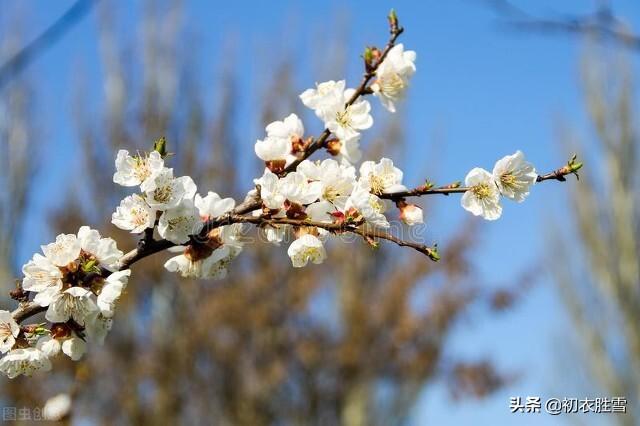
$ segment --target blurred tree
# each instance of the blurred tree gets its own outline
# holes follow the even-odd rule
[[[601,45],[593,45],[582,67],[587,108],[596,133],[594,145],[583,141],[579,142],[580,151],[592,150],[591,160],[586,160],[594,166],[581,171],[581,182],[571,194],[570,202],[577,215],[570,234],[558,232],[564,237],[553,239],[553,270],[581,342],[580,358],[593,382],[589,384],[606,396],[625,396],[629,402],[626,415],[614,417],[616,422],[626,425],[640,424],[638,406],[640,393],[640,182],[634,89],[630,69],[623,56]],[[566,133],[565,142],[576,150],[578,138]]]
[[[28,194],[38,162],[38,154],[35,143],[31,142],[37,138],[33,110],[36,101],[34,90],[26,77],[16,77],[10,85],[0,88],[0,168],[1,172],[0,177],[0,255],[0,283],[10,283],[17,274],[15,267],[16,262],[15,247],[24,222]],[[0,64],[7,58],[11,58],[20,45],[19,21],[12,21],[8,13],[0,22]]]
[[[320,266],[293,271],[284,252],[261,243],[244,252],[228,279],[216,283],[184,280],[164,271],[162,255],[148,258],[136,265],[135,275],[118,309],[115,326],[104,347],[93,348],[80,364],[59,357],[51,374],[28,379],[19,378],[6,384],[6,396],[17,406],[37,406],[57,392],[72,389],[75,418],[103,424],[215,424],[226,425],[301,424],[385,425],[402,423],[425,384],[441,376],[449,381],[456,396],[482,397],[502,385],[502,378],[487,361],[458,363],[446,350],[447,338],[455,322],[473,302],[486,302],[466,255],[475,234],[472,226],[466,225],[446,243],[442,261],[437,266],[412,253],[399,255],[393,247],[384,246],[375,252],[360,241],[332,247],[330,260]],[[135,246],[131,235],[115,229],[106,220],[124,194],[112,182],[114,152],[119,148],[148,149],[152,140],[166,134],[170,144],[172,167],[193,177],[201,188],[240,198],[250,177],[239,172],[248,168],[256,173],[262,166],[239,153],[252,151],[252,141],[242,142],[235,137],[239,96],[231,68],[223,71],[214,108],[205,108],[193,61],[180,22],[181,10],[174,1],[162,6],[149,2],[143,14],[141,47],[119,39],[113,9],[102,8],[100,42],[104,72],[104,110],[91,111],[85,90],[79,89],[77,120],[81,143],[79,154],[86,173],[52,221],[54,231],[73,230],[86,223],[115,238],[124,251]],[[297,91],[285,59],[273,74],[273,83],[262,92],[261,126],[294,109]],[[391,148],[401,151],[403,135],[392,121],[369,147],[370,152]]]

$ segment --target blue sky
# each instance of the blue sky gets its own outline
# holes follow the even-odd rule
[[[408,182],[418,183],[427,176],[439,182],[463,179],[467,171],[477,165],[490,169],[497,158],[521,149],[540,171],[549,171],[566,161],[554,128],[560,118],[571,124],[582,135],[588,136],[590,131],[584,112],[578,70],[583,45],[575,38],[560,36],[549,37],[500,31],[494,14],[478,0],[425,1],[328,1],[318,2],[252,2],[229,2],[185,1],[185,21],[189,33],[198,35],[194,46],[202,76],[213,76],[220,59],[215,50],[231,40],[237,50],[244,111],[252,112],[251,92],[261,75],[260,58],[289,53],[308,59],[314,38],[331,29],[321,25],[342,16],[349,24],[347,51],[350,62],[348,83],[356,84],[359,78],[359,56],[362,46],[386,41],[385,17],[390,7],[395,7],[406,30],[401,42],[418,53],[418,69],[408,99],[402,106],[406,113],[406,128],[411,154],[400,161]],[[484,401],[453,402],[439,385],[425,390],[412,415],[410,424],[548,424],[561,424],[564,419],[545,415],[509,415],[508,396],[585,396],[558,375],[557,342],[571,332],[551,280],[543,273],[539,284],[512,313],[489,318],[481,313],[472,313],[452,338],[452,353],[471,359],[490,357],[502,366],[522,374],[520,380]],[[73,88],[79,71],[88,85],[101,79],[97,50],[96,16],[92,14],[29,67],[28,74],[35,79],[41,96],[38,114],[43,118],[42,135],[46,166],[39,175],[40,193],[34,195],[29,225],[31,230],[19,252],[23,262],[46,240],[47,231],[40,223],[45,210],[55,205],[45,194],[65,188],[72,171],[66,166],[77,148],[76,130],[72,120]],[[539,259],[545,244],[545,228],[551,217],[571,217],[564,200],[575,180],[563,185],[551,183],[538,186],[525,204],[506,204],[502,220],[480,224],[482,242],[475,262],[488,285],[509,283]],[[429,238],[441,242],[466,217],[455,197],[427,200],[436,207],[428,220]],[[23,31],[25,39],[31,39],[72,4],[66,0],[39,7],[25,3],[23,9],[30,12]],[[525,9],[542,13],[578,13],[592,11],[593,2],[581,0],[518,1]],[[612,1],[616,11],[640,29],[640,6],[633,0]],[[323,76],[315,76],[309,64],[301,64],[300,92]],[[259,123],[238,128],[238,137],[253,142],[260,131]],[[125,19],[124,31],[134,31],[138,10],[126,11],[120,2],[120,13]],[[558,387],[566,393],[558,395]]]

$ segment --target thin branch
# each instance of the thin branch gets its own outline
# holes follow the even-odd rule
[[[467,187],[462,187],[457,183],[452,184],[435,188],[428,184],[420,186],[410,190],[391,193],[378,194],[379,198],[395,201],[399,201],[408,197],[418,197],[426,195],[448,195],[456,193],[464,193],[473,188]],[[537,176],[536,182],[541,182],[549,180],[554,180],[563,182],[566,181],[566,176],[572,174],[578,176],[577,171],[582,167],[582,163],[576,162],[574,157],[569,161],[567,165],[546,174]]]
[[[640,35],[627,30],[622,23],[614,14],[610,7],[606,4],[597,8],[594,12],[586,15],[551,17],[537,17],[518,7],[508,0],[485,0],[485,3],[506,20],[502,24],[511,29],[521,31],[549,33],[561,33],[583,35],[593,35],[608,39],[625,47],[635,50],[640,50]]]
[[[358,98],[365,95],[373,93],[368,84],[374,76],[379,66],[384,60],[390,51],[395,45],[396,40],[404,31],[404,27],[391,26],[390,31],[390,37],[379,59],[370,67],[366,71],[361,82],[349,100],[345,104],[345,108],[355,103]],[[329,129],[325,129],[319,137],[309,145],[299,158],[294,161],[281,172],[279,176],[283,176],[295,170],[299,164],[310,156],[319,149],[323,148],[327,140],[331,133]]]
[[[303,227],[314,227],[324,229],[333,233],[338,233],[351,232],[362,236],[367,240],[378,238],[390,241],[400,246],[412,248],[427,256],[434,261],[440,260],[436,249],[422,244],[406,241],[384,231],[371,228],[365,228],[361,226],[363,222],[357,223],[351,223],[347,222],[339,223],[331,223],[297,219],[283,218],[270,218],[250,216],[232,215],[229,220],[233,223],[251,223],[259,226],[272,225],[287,225]]]

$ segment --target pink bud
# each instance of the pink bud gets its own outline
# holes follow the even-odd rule
[[[400,207],[400,219],[408,225],[413,225],[423,223],[423,212],[421,208],[413,204],[405,204]]]

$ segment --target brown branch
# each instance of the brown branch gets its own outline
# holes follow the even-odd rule
[[[359,97],[373,93],[368,84],[374,76],[379,66],[384,60],[390,51],[395,45],[396,40],[403,32],[405,28],[392,25],[390,28],[390,37],[378,60],[372,66],[368,67],[361,82],[349,100],[345,104],[345,108],[353,104]],[[294,161],[278,175],[283,176],[295,170],[300,163],[309,157],[319,149],[324,147],[328,138],[331,133],[329,129],[325,129],[319,137],[308,146],[298,159]]]
[[[387,232],[375,229],[370,229],[362,227],[363,222],[353,223],[346,222],[340,223],[332,223],[286,218],[270,218],[250,216],[234,215],[229,218],[232,223],[251,223],[259,226],[272,225],[285,225],[313,227],[321,228],[333,233],[351,232],[362,236],[367,240],[376,238],[388,240],[400,246],[412,248],[427,256],[432,260],[437,261],[440,259],[436,248],[413,242],[403,240]]]
[[[457,183],[434,188],[432,185],[427,184],[409,190],[391,193],[378,194],[379,198],[395,201],[399,201],[409,197],[419,197],[425,195],[447,195],[457,193],[464,193],[471,189],[470,187],[462,187]],[[541,182],[549,180],[554,180],[563,182],[566,181],[566,176],[572,174],[578,176],[577,172],[581,168],[583,164],[577,161],[575,156],[568,161],[567,165],[546,174],[537,176],[536,182]]]

